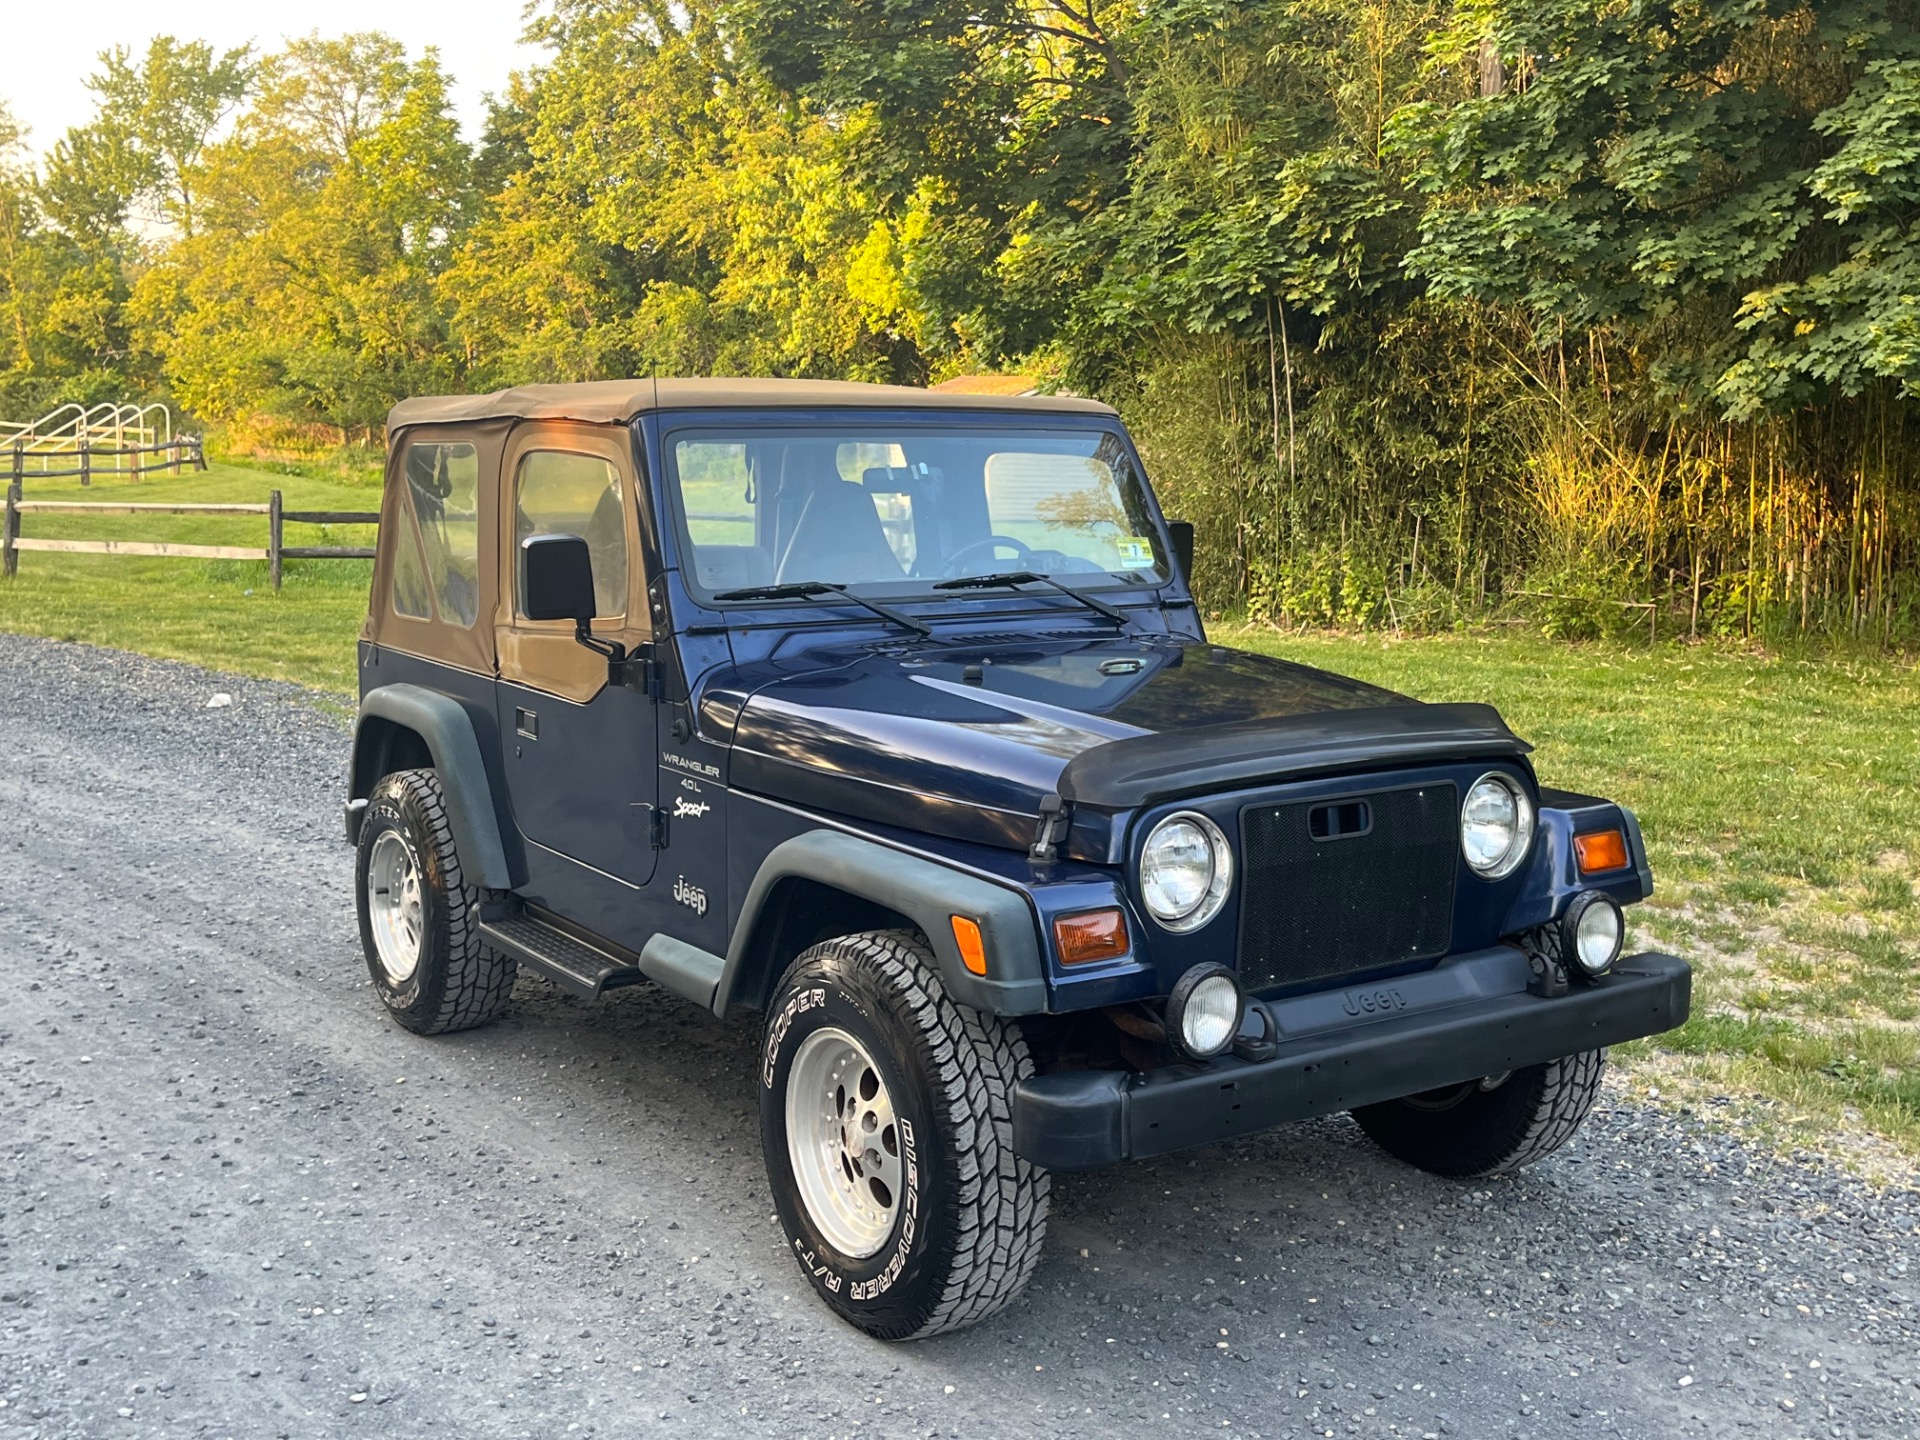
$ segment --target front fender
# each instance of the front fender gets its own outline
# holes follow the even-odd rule
[[[1511,935],[1557,919],[1576,895],[1586,890],[1602,890],[1624,907],[1641,901],[1653,894],[1653,878],[1638,820],[1628,808],[1605,799],[1542,787],[1533,857],[1526,868],[1526,881],[1507,916],[1501,933]],[[1630,863],[1626,869],[1599,876],[1583,876],[1579,870],[1573,846],[1575,836],[1592,831],[1617,828],[1624,831]]]
[[[1002,1016],[1042,1013],[1047,1009],[1047,985],[1034,912],[1024,894],[937,862],[842,832],[821,829],[797,835],[776,846],[765,858],[748,891],[713,1000],[714,1013],[722,1015],[755,961],[754,942],[770,895],[782,880],[796,877],[811,880],[907,916],[928,937],[949,995],[965,1006]],[[975,976],[963,963],[950,921],[955,914],[973,919],[981,928],[989,973]]]
[[[364,800],[381,777],[384,724],[415,732],[427,748],[440,779],[453,835],[464,867],[481,886],[492,889],[509,889],[512,882],[489,781],[471,720],[460,703],[447,695],[415,685],[401,683],[374,688],[363,697],[355,729],[349,787],[351,801]],[[358,812],[349,807],[349,837],[356,839]]]

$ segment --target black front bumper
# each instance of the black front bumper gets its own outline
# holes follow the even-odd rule
[[[1252,1133],[1281,1123],[1326,1115],[1657,1034],[1684,1024],[1690,1006],[1691,968],[1676,957],[1651,952],[1624,958],[1603,982],[1576,985],[1564,996],[1544,998],[1525,992],[1525,960],[1514,950],[1461,957],[1422,975],[1268,1003],[1281,1037],[1275,1058],[1255,1062],[1226,1057],[1202,1064],[1177,1064],[1150,1072],[1070,1071],[1028,1078],[1013,1088],[1013,1148],[1027,1160],[1052,1169],[1089,1169]]]

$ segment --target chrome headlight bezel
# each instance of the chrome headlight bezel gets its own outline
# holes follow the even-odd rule
[[[1535,807],[1525,787],[1514,776],[1502,771],[1489,771],[1469,785],[1461,804],[1459,825],[1461,853],[1470,869],[1483,880],[1499,880],[1513,873],[1529,855],[1537,825]],[[1485,862],[1476,858],[1476,847],[1469,842],[1470,827],[1486,823],[1473,817],[1477,797],[1491,786],[1509,797],[1514,811],[1506,848]]]
[[[1231,847],[1222,829],[1212,819],[1196,811],[1181,811],[1164,817],[1150,828],[1140,846],[1137,866],[1142,904],[1157,925],[1175,934],[1191,933],[1207,924],[1222,911],[1233,882],[1234,859]],[[1195,898],[1183,906],[1178,901],[1156,900],[1156,888],[1150,876],[1157,845],[1172,843],[1175,827],[1188,827],[1197,831],[1207,850],[1206,873]]]

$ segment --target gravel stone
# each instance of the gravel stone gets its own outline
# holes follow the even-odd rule
[[[424,1041],[384,1018],[358,950],[339,804],[350,722],[335,698],[88,647],[0,636],[0,1414],[0,1440],[197,1435],[648,1435],[697,1424],[705,1436],[1351,1436],[1906,1437],[1920,1432],[1920,1194],[1869,1189],[1806,1158],[1780,1159],[1683,1114],[1644,1108],[1610,1088],[1569,1147],[1519,1176],[1458,1186],[1391,1163],[1342,1117],[1098,1174],[1055,1177],[1051,1237],[1027,1295],[987,1325],[909,1347],[882,1347],[837,1324],[812,1298],[773,1226],[757,1138],[754,1016],[718,1022],[647,986],[587,1006],[525,976],[504,1019],[484,1030]]]

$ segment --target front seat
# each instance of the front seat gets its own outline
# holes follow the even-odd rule
[[[904,570],[890,547],[871,497],[863,486],[834,479],[817,482],[804,506],[782,556],[776,578],[778,584],[815,580],[845,583],[904,579]]]

